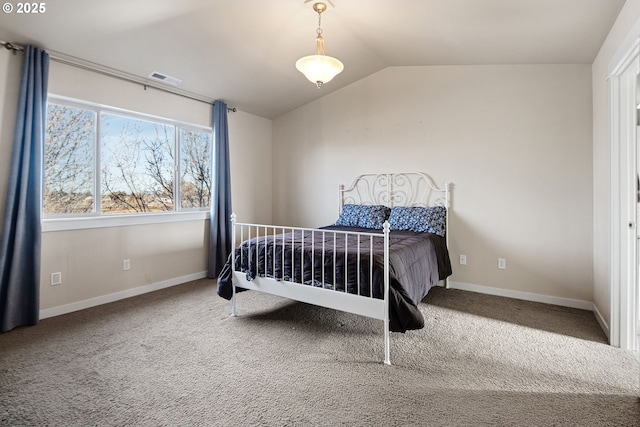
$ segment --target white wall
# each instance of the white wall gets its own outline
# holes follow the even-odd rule
[[[111,295],[124,295],[137,289],[166,283],[173,284],[205,273],[208,248],[208,220],[156,224],[43,233],[40,299],[41,310],[54,309],[63,306],[82,306],[83,302],[103,299]],[[52,61],[50,65],[49,92],[55,94],[206,126],[211,124],[211,105],[151,89],[145,90],[142,86]],[[229,113],[230,157],[232,165],[232,195],[234,206],[241,209],[247,220],[270,222],[271,216],[271,121],[243,112]],[[8,89],[0,101],[1,138],[0,145],[0,188],[3,204],[6,185],[6,166],[11,149],[17,94],[22,55],[14,56],[4,50],[0,50],[0,86]],[[52,272],[62,272],[63,284],[55,287],[49,285]],[[122,271],[122,261],[125,257],[131,259],[131,271]]]
[[[438,183],[453,182],[453,198],[450,251],[453,259],[453,281],[581,301],[593,301],[592,228],[592,128],[591,67],[587,65],[534,65],[530,66],[449,66],[388,68],[273,120],[274,168],[274,219],[279,223],[313,226],[330,224],[337,218],[337,187],[361,173],[421,171],[430,174]],[[507,258],[507,270],[497,270],[497,257]],[[457,264],[458,254],[467,254],[467,266]]]
[[[593,227],[594,241],[594,304],[605,320],[609,321],[611,314],[610,299],[611,285],[610,275],[611,271],[611,219],[610,215],[611,203],[611,152],[609,118],[609,93],[607,80],[609,73],[609,67],[620,59],[618,53],[624,53],[631,40],[640,36],[640,29],[638,24],[640,16],[640,0],[627,0],[608,36],[602,46],[592,67],[593,79],[592,85],[593,99],[593,171],[594,223]]]

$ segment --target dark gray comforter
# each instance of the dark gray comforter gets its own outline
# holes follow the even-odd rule
[[[373,239],[373,252],[370,251],[370,241],[368,237],[360,237],[360,258],[358,262],[358,240],[356,235],[347,235],[347,249],[345,254],[344,234],[333,234],[331,230],[383,233],[377,230],[332,226],[322,228],[326,233],[302,231],[246,240],[236,250],[236,271],[243,271],[249,280],[257,276],[263,276],[332,289],[343,293],[345,289],[350,293],[383,298],[384,287],[383,274],[383,238]],[[390,284],[389,296],[390,330],[402,332],[424,327],[424,319],[417,306],[433,286],[451,274],[451,266],[445,238],[429,233],[417,233],[409,231],[391,231],[389,244]],[[231,255],[218,278],[218,294],[225,299],[231,299],[232,293]],[[334,257],[334,239],[336,249]],[[370,270],[371,260],[374,266]],[[239,292],[245,289],[237,288]]]

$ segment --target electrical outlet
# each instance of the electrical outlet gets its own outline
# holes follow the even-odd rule
[[[506,270],[506,259],[502,258],[498,258],[498,269],[504,270],[505,268]]]
[[[466,255],[462,255],[462,253],[459,257],[459,264],[462,265],[466,265],[467,263],[467,259]]]
[[[130,270],[131,266],[130,261],[130,259],[124,259],[123,262],[123,270],[125,271]]]
[[[62,279],[61,272],[51,273],[51,286],[61,285],[62,283]]]

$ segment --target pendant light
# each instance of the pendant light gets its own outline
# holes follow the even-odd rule
[[[332,80],[335,76],[343,71],[344,65],[338,59],[325,55],[324,46],[324,40],[322,36],[321,21],[321,15],[327,8],[326,4],[321,2],[317,2],[313,4],[313,8],[318,14],[318,27],[316,31],[316,54],[303,57],[297,60],[296,67],[310,81],[316,84],[318,89],[324,84]]]

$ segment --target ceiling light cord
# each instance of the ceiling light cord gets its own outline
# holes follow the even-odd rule
[[[318,27],[316,31],[317,34],[320,35],[322,34],[321,21],[321,15],[322,11],[318,11]]]

